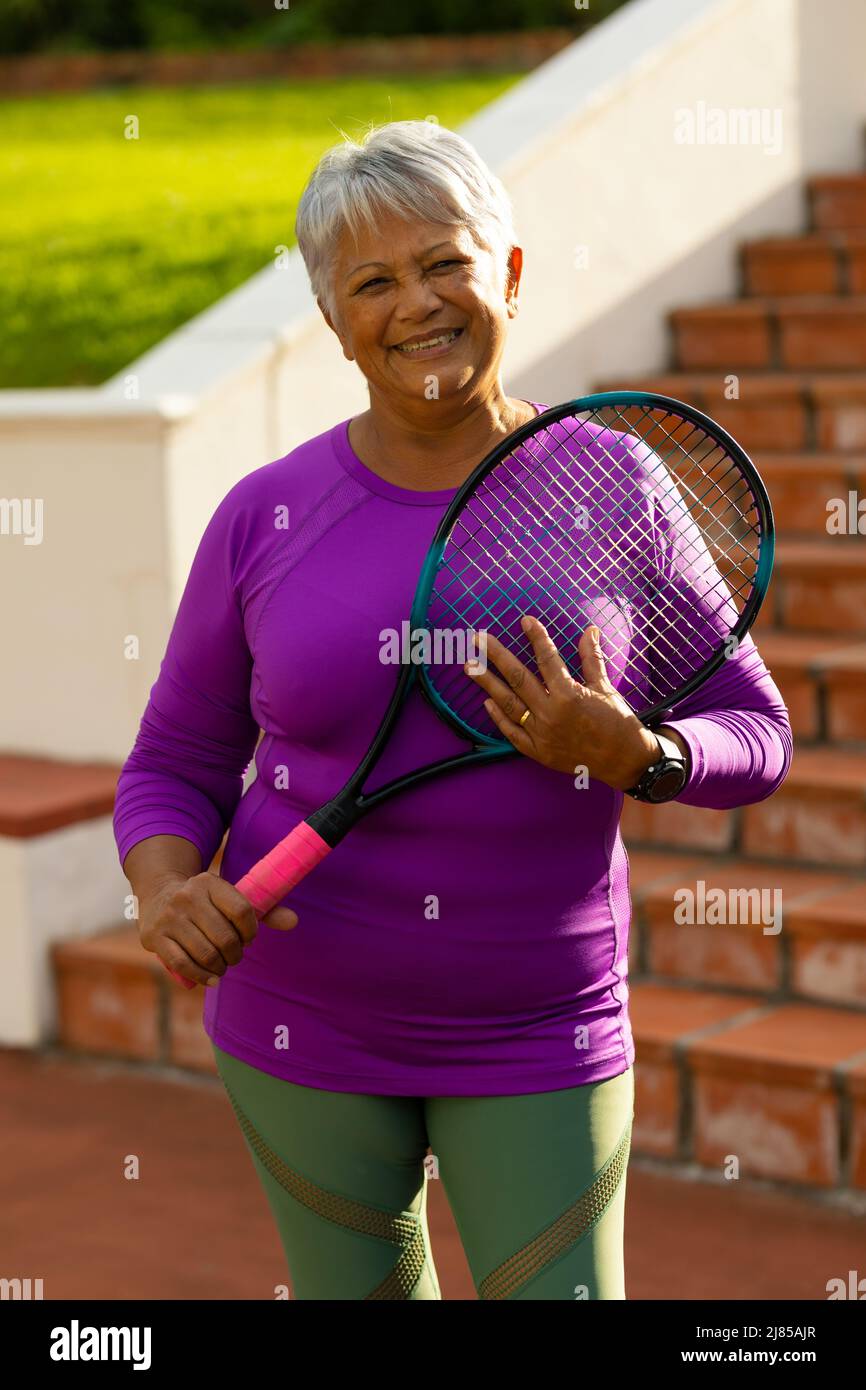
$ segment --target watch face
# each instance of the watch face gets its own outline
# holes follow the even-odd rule
[[[663,801],[676,796],[678,792],[682,790],[686,780],[685,769],[681,766],[674,766],[663,772],[653,783],[648,793],[653,801]]]

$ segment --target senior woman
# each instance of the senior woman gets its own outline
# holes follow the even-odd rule
[[[487,451],[546,405],[505,395],[500,370],[507,329],[517,310],[522,263],[506,191],[464,139],[432,122],[393,122],[327,151],[310,178],[297,213],[297,238],[322,314],[368,382],[370,406],[241,479],[217,507],[202,537],[138,736],[120,779],[114,820],[119,856],[139,902],[141,943],[175,970],[205,985],[204,1022],[219,1070],[280,1232],[296,1296],[305,1299],[439,1299],[425,1212],[428,1179],[443,1181],[480,1298],[524,1300],[624,1299],[624,1207],[632,1122],[634,1048],[628,1013],[629,866],[618,828],[623,796],[657,759],[659,744],[610,685],[591,628],[581,638],[582,697],[538,707],[531,754],[428,783],[370,815],[262,924],[233,884],[302,818],[341,788],[375,731],[397,674],[381,657],[382,635],[407,617],[422,556],[450,499]],[[686,766],[679,801],[695,807],[731,807],[767,798],[786,776],[792,749],[786,706],[749,638],[663,729]],[[454,752],[458,740],[414,691],[380,778]],[[479,672],[505,735],[521,724],[529,671],[501,649],[490,648],[498,669]],[[539,623],[531,634],[539,660],[551,649]],[[207,870],[229,825],[220,874]],[[586,766],[590,784],[578,794],[572,772]],[[257,776],[242,796],[244,774],[255,752]]]

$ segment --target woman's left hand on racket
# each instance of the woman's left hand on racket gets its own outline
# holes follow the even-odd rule
[[[574,681],[542,622],[528,615],[522,619],[522,627],[531,644],[543,683],[491,633],[486,636],[486,655],[503,677],[469,663],[463,668],[491,697],[484,705],[499,730],[519,752],[552,769],[572,773],[585,766],[589,776],[623,792],[634,785],[657,755],[657,741],[609,681],[597,627],[588,626],[580,637],[579,650],[584,681]]]

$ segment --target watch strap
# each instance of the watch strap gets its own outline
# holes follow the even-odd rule
[[[625,793],[640,801],[654,802],[658,800],[651,795],[651,788],[663,777],[679,767],[685,775],[686,760],[682,752],[669,736],[654,729],[652,731],[659,745],[660,751],[658,758],[646,769],[637,783]],[[685,776],[682,784],[673,795],[679,794],[685,784]]]

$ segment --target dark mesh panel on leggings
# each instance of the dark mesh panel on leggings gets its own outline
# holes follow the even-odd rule
[[[394,1215],[320,1187],[288,1166],[268,1145],[239,1106],[230,1090],[226,1088],[242,1129],[253,1150],[267,1170],[293,1198],[326,1220],[361,1234],[378,1238],[398,1248],[400,1252],[393,1270],[377,1288],[365,1296],[365,1300],[409,1300],[425,1265],[426,1253],[421,1219],[410,1214]]]
[[[582,1239],[601,1219],[614,1196],[624,1174],[629,1154],[632,1124],[630,1119],[619,1144],[586,1191],[542,1232],[483,1279],[478,1289],[480,1299],[500,1300],[509,1298],[543,1270],[545,1266],[565,1253]]]

